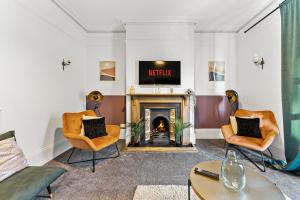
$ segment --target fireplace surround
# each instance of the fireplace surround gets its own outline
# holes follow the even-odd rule
[[[141,137],[141,142],[143,145],[162,146],[168,145],[172,146],[175,142],[175,133],[171,125],[177,119],[181,117],[180,103],[140,103],[140,117],[145,119],[145,130]]]
[[[181,119],[185,122],[190,122],[190,94],[160,94],[128,94],[130,97],[130,121],[137,121],[141,118],[145,118],[145,129],[141,136],[141,144],[147,146],[166,146],[174,144],[175,138],[175,133],[171,125],[176,119]],[[191,129],[187,129],[183,131],[182,144],[187,145],[191,144],[191,133],[192,135]],[[128,130],[126,138],[130,138],[130,130]],[[127,145],[130,141],[126,141]]]

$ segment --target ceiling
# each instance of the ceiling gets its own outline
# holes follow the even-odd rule
[[[272,3],[276,1],[272,0],[51,0],[62,8],[87,30],[92,32],[93,31],[125,31],[122,22],[125,19],[167,19],[165,18],[184,21],[182,20],[192,21],[196,23],[196,31],[211,32],[235,32],[247,23],[251,19]]]

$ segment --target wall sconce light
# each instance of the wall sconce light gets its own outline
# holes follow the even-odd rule
[[[71,64],[71,61],[69,60],[63,59],[62,63],[63,69],[64,72],[65,66],[67,66]]]
[[[265,63],[265,62],[263,58],[264,57],[259,56],[258,54],[254,54],[253,59],[253,63],[258,66],[259,64],[261,67],[263,71],[263,67]]]

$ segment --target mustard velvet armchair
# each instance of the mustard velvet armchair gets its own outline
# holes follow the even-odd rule
[[[255,138],[235,135],[230,124],[222,126],[221,131],[225,140],[226,150],[226,156],[229,147],[234,147],[246,158],[251,162],[260,170],[263,172],[265,171],[264,156],[264,151],[268,150],[272,158],[273,156],[269,148],[273,142],[275,138],[279,135],[279,129],[274,115],[272,111],[251,111],[242,109],[238,109],[235,114],[236,117],[249,117],[260,118],[260,129],[262,138]],[[260,153],[261,157],[261,163],[263,168],[260,167],[248,156],[238,147],[244,147],[249,149]]]
[[[93,165],[92,171],[95,172],[95,161],[102,159],[114,158],[119,157],[120,153],[118,148],[117,143],[120,133],[120,127],[116,125],[106,125],[106,131],[109,135],[91,139],[83,135],[80,135],[82,127],[82,115],[91,116],[96,116],[95,112],[91,110],[86,111],[77,113],[64,113],[62,117],[63,123],[63,132],[64,136],[71,144],[73,146],[72,151],[68,159],[68,163],[71,164],[83,162],[88,162],[92,161]],[[84,160],[80,161],[70,162],[70,158],[71,158],[76,148],[78,149],[87,150],[92,152],[92,159]],[[96,152],[101,150],[114,144],[117,152],[116,156],[112,156],[101,158],[96,158]]]

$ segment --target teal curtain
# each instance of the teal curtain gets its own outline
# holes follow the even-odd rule
[[[286,158],[288,162],[294,160],[299,152],[300,140],[300,0],[287,0],[281,4],[281,14],[282,36],[282,90],[283,112],[284,129],[285,141],[285,150]]]

